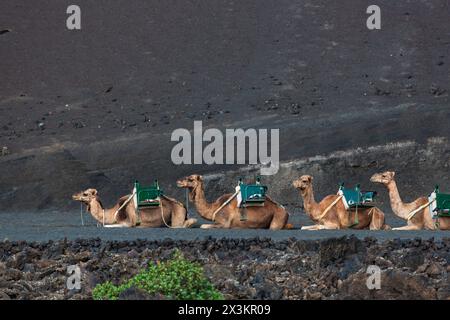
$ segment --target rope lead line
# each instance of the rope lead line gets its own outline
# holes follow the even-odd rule
[[[329,211],[343,196],[344,195],[339,195],[324,211],[318,219],[319,222]]]
[[[80,202],[80,211],[81,221],[81,225],[84,226],[83,211],[83,204],[84,203]]]
[[[163,206],[162,199],[160,199],[160,203],[161,213],[162,220],[166,227],[169,228],[176,228],[178,227],[173,227],[167,224],[167,222],[166,222],[164,217]]]
[[[422,210],[435,201],[437,200],[435,199],[431,201],[429,201],[423,205],[414,210],[408,215],[407,220],[409,220],[413,218],[415,214]]]
[[[227,205],[238,195],[240,191],[240,187],[238,186],[236,189],[235,193],[227,200],[218,208],[214,211],[212,217],[212,221],[215,222],[215,218],[217,213],[221,210]]]
[[[189,217],[189,191],[187,187],[185,190],[185,198],[186,206],[185,204],[186,208],[186,215],[188,219]]]

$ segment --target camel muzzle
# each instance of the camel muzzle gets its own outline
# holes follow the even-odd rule
[[[82,199],[82,197],[80,195],[76,194],[74,195],[72,195],[72,200],[79,201],[83,200]]]
[[[180,187],[186,187],[186,184],[180,181],[177,181],[177,186]]]

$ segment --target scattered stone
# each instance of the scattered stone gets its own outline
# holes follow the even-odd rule
[[[6,156],[10,154],[10,151],[8,147],[4,146],[3,146],[1,150],[1,151],[0,155],[2,156]]]

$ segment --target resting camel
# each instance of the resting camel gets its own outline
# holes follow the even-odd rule
[[[330,205],[338,199],[338,195],[328,195],[319,203],[315,202],[312,183],[313,177],[309,175],[303,175],[298,179],[293,181],[293,186],[300,190],[301,197],[303,198],[304,207],[307,214],[316,224],[311,226],[303,226],[302,230],[340,229],[350,228],[357,229],[383,230],[391,228],[385,224],[384,213],[379,209],[375,207],[367,208],[358,208],[358,223],[353,226],[356,216],[356,210],[347,210],[341,200],[337,201],[331,208]],[[328,207],[329,211],[325,212]]]
[[[199,215],[205,219],[214,222],[213,224],[204,224],[200,227],[204,229],[219,228],[268,228],[274,230],[293,228],[291,224],[287,224],[289,215],[285,208],[275,202],[267,196],[263,206],[253,206],[243,209],[239,209],[236,197],[234,198],[213,216],[217,209],[221,207],[233,194],[226,194],[221,196],[214,203],[208,203],[205,198],[204,187],[202,176],[198,175],[191,175],[176,182],[180,188],[189,188],[189,198],[194,204]],[[246,210],[247,220],[241,221],[241,210]]]
[[[187,212],[184,205],[175,200],[163,195],[161,198],[162,207],[164,215],[164,221],[161,212],[161,207],[142,208],[138,217],[135,211],[135,206],[132,198],[122,209],[117,212],[118,209],[129,199],[130,195],[121,197],[114,207],[105,210],[96,189],[88,189],[72,196],[73,200],[79,201],[87,205],[87,209],[95,219],[99,222],[109,226],[120,227],[161,227],[171,223],[170,227],[181,228],[188,228],[196,223],[196,219],[187,219]]]
[[[436,222],[439,227],[437,227],[430,213],[429,207],[427,206],[421,210],[414,214],[412,218],[408,220],[408,217],[410,213],[424,205],[428,202],[428,197],[420,197],[409,203],[404,203],[401,198],[394,178],[396,172],[389,171],[385,171],[387,172],[374,174],[370,179],[371,182],[383,184],[388,189],[391,207],[395,215],[408,221],[406,226],[395,228],[392,230],[417,230],[424,229],[433,230],[437,229],[444,230],[450,230],[450,217],[444,217],[438,218]]]

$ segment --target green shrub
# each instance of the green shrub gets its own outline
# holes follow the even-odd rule
[[[141,289],[152,295],[160,294],[170,299],[189,300],[187,299],[200,300],[216,300],[223,299],[222,294],[214,288],[213,284],[205,277],[202,267],[197,263],[192,262],[184,258],[182,254],[177,250],[172,258],[164,262],[159,262],[149,265],[149,267],[121,285],[116,286],[109,281],[98,285],[93,290],[92,294],[94,300],[116,300],[123,291],[133,287]]]

